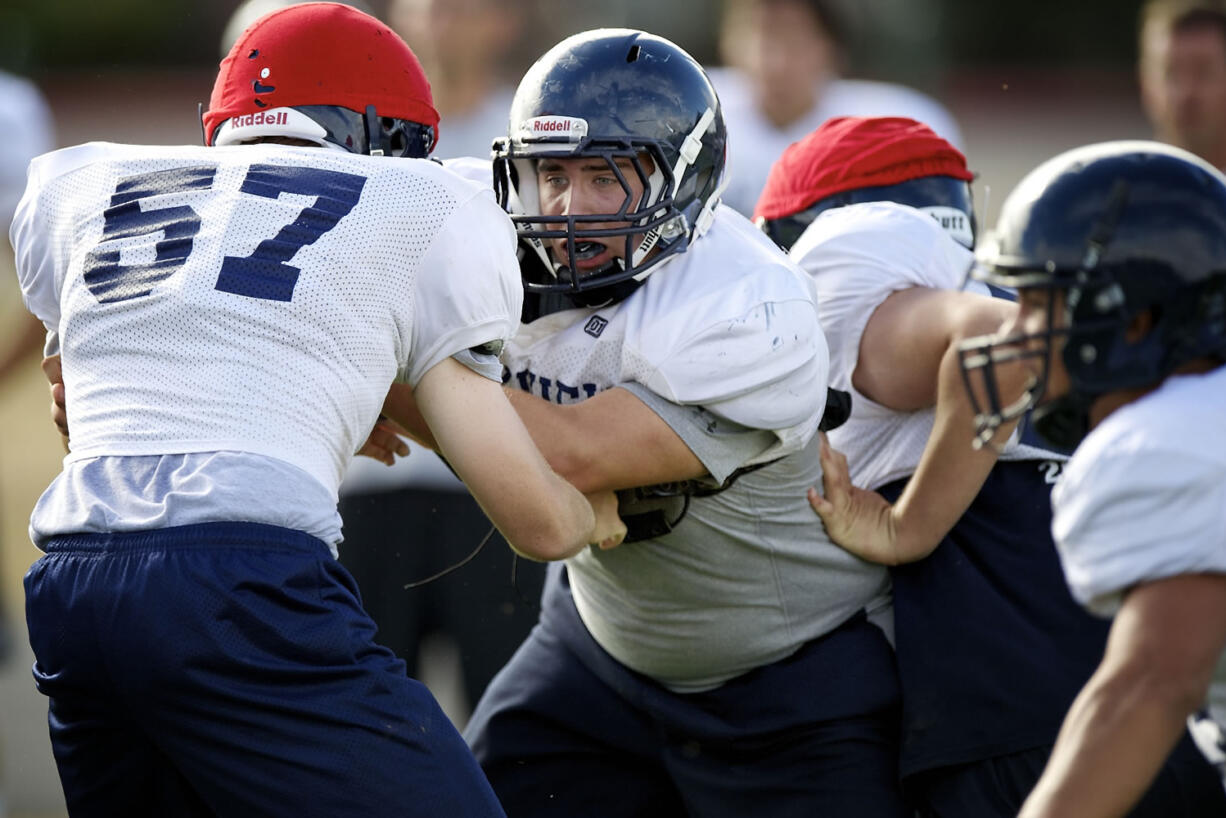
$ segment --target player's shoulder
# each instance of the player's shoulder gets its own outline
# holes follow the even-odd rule
[[[1142,471],[1150,475],[1164,469],[1164,464],[1176,464],[1190,459],[1216,462],[1226,469],[1226,418],[1219,407],[1226,405],[1226,365],[1206,374],[1171,376],[1156,390],[1115,410],[1094,428],[1078,447],[1069,462],[1066,476],[1071,488],[1100,495],[1131,491],[1128,477]]]
[[[105,163],[129,161],[135,159],[155,159],[161,156],[171,156],[181,153],[185,149],[166,146],[131,145],[107,142],[89,142],[48,152],[33,159],[30,166],[30,178],[45,182],[71,173],[85,167]]]
[[[687,254],[698,272],[706,271],[706,275],[714,281],[735,280],[763,275],[780,282],[789,282],[800,272],[794,262],[763,232],[741,213],[726,205],[716,207],[710,229],[702,236],[693,239]]]
[[[750,331],[744,317],[766,310],[773,318],[775,331],[787,324],[793,331],[789,337],[805,338],[817,331],[816,294],[812,280],[743,216],[721,206],[709,231],[692,241],[687,250],[665,263],[623,306],[639,315],[637,323],[649,338],[665,329],[670,336],[689,336],[708,332],[711,327],[725,325],[733,335]]]
[[[851,245],[863,245],[867,247],[877,243],[883,234],[914,243],[933,243],[945,235],[940,225],[929,215],[913,207],[889,201],[877,201],[852,204],[824,211],[810,225],[796,242],[795,247],[802,250],[815,245],[841,242]]]
[[[442,160],[442,166],[450,173],[473,184],[492,191],[493,179],[492,164],[490,160],[475,157],[465,156],[446,159]]]
[[[932,216],[916,208],[891,202],[867,202],[839,207],[820,214],[793,245],[791,256],[810,274],[828,280],[826,286],[834,286],[835,281],[851,278],[858,279],[860,284],[876,270],[877,277],[889,279],[892,286],[923,286],[956,289],[964,282],[973,254],[951,237]]]

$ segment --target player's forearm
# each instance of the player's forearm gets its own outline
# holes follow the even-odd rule
[[[1100,670],[1078,697],[1065,720],[1055,748],[1041,778],[1025,804],[1019,818],[1105,818],[1125,815],[1146,791],[1185,726],[1188,709],[1186,697],[1170,685],[1149,683],[1143,678],[1120,678]]]
[[[581,430],[571,424],[564,408],[516,389],[506,387],[505,392],[538,449],[555,472],[583,492],[609,488],[596,482],[589,466],[590,458],[586,456],[587,442]]]
[[[893,515],[897,538],[893,548],[898,561],[905,562],[921,559],[931,553],[970,506],[997,460],[997,452],[991,446],[973,449],[973,415],[962,384],[955,339],[941,360],[938,376],[939,384],[934,424],[917,469],[893,508]],[[1007,435],[1015,424],[1011,424],[1003,433]]]

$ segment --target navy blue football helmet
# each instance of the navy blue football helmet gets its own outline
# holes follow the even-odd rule
[[[576,303],[593,307],[625,298],[666,260],[681,252],[708,228],[723,185],[726,133],[718,98],[703,69],[684,51],[664,38],[634,30],[600,29],[568,37],[545,54],[525,73],[512,102],[508,136],[494,142],[494,185],[500,203],[510,213],[524,248],[524,282],[528,294],[563,294]],[[547,159],[589,158],[606,163],[627,193],[618,212],[542,216],[535,163]],[[624,258],[575,276],[576,260],[599,253],[598,245],[611,240],[623,242]],[[635,201],[622,168],[629,164],[644,191]],[[554,258],[545,242],[565,238],[567,258]]]
[[[1226,359],[1226,176],[1191,153],[1155,142],[1121,141],[1082,146],[1053,158],[1027,175],[1004,203],[997,228],[974,276],[999,287],[1063,290],[1064,315],[1054,315],[1056,299],[1050,299],[1046,332],[969,339],[960,348],[963,373],[978,415],[979,441],[989,440],[1000,425],[1032,408],[1036,432],[1058,447],[1072,448],[1089,432],[1088,407],[1098,397],[1114,390],[1154,386],[1182,364],[1205,356]],[[1025,395],[1006,407],[996,388],[995,365],[1025,357],[1042,359],[1041,374]],[[1070,380],[1070,393],[1040,404],[1048,379],[1054,339],[1064,336],[1062,359]],[[1130,340],[1127,332],[1136,315],[1150,311],[1153,329],[1141,338]]]

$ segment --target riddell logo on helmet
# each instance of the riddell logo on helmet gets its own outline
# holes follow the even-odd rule
[[[543,116],[529,119],[524,122],[521,127],[521,136],[526,138],[546,136],[559,136],[574,140],[584,137],[589,129],[585,119],[561,116]]]
[[[279,112],[259,112],[251,114],[234,117],[231,121],[231,127],[238,128],[260,125],[284,125],[288,124],[288,114],[284,111]]]

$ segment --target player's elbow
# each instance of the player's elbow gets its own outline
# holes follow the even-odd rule
[[[535,561],[555,561],[571,557],[587,545],[595,527],[595,519],[592,507],[580,493],[555,476],[550,490],[536,495],[547,499],[539,503],[523,502],[501,520],[499,528],[506,540],[517,553]]]
[[[560,514],[551,516],[546,515],[536,521],[533,525],[524,527],[523,531],[503,532],[504,536],[514,551],[525,558],[540,562],[548,562],[566,559],[574,555],[587,545],[586,536],[591,529],[591,523],[584,527],[581,520],[574,520]]]

